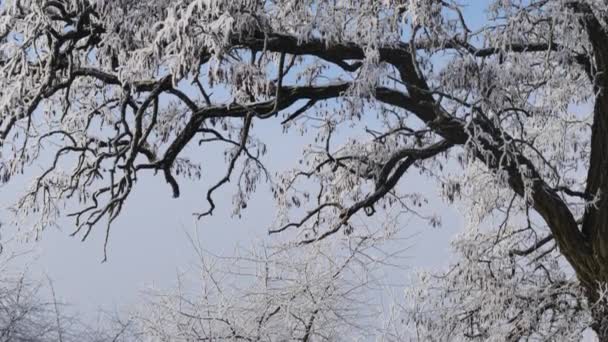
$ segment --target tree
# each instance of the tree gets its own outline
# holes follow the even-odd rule
[[[391,332],[378,326],[377,315],[384,315],[373,295],[383,284],[381,271],[399,252],[379,253],[377,248],[390,239],[381,228],[337,245],[326,241],[296,249],[264,244],[241,250],[236,255],[225,258],[216,256],[206,251],[199,245],[194,245],[200,259],[196,269],[185,272],[179,277],[177,287],[171,292],[155,289],[148,291],[143,301],[130,316],[131,329],[144,341],[284,341],[288,340],[303,341],[370,340],[374,337],[385,337],[390,340],[397,340]]]
[[[114,322],[108,320],[107,324],[96,329],[90,328],[74,315],[67,314],[65,304],[56,299],[52,281],[34,281],[30,275],[23,271],[15,271],[15,260],[23,256],[3,250],[0,259],[0,268],[2,276],[0,278],[0,341],[7,342],[37,342],[54,341],[67,342],[71,341],[118,342],[127,340],[136,341],[128,335],[129,329],[129,324],[118,321]]]
[[[510,339],[575,339],[587,326],[594,330],[601,341],[608,341],[608,318],[604,296],[608,274],[608,162],[607,5],[596,0],[514,0],[488,1],[483,22],[469,14],[467,7],[455,1],[415,0],[270,1],[240,0],[145,1],[25,0],[2,2],[0,130],[2,180],[6,182],[35,162],[46,162],[47,168],[34,179],[31,189],[13,206],[18,218],[37,216],[36,230],[53,223],[65,208],[81,207],[67,214],[75,219],[75,234],[85,239],[102,220],[107,220],[106,238],[141,174],[160,174],[176,198],[181,193],[177,176],[201,178],[201,166],[184,151],[198,145],[203,154],[209,145],[225,145],[226,174],[206,192],[206,207],[198,214],[200,218],[215,212],[215,194],[231,180],[235,184],[234,213],[239,215],[260,183],[270,183],[278,208],[277,223],[269,232],[295,235],[294,245],[318,244],[341,233],[347,237],[361,229],[355,218],[383,214],[413,215],[426,201],[399,181],[414,170],[437,183],[447,201],[464,207],[470,229],[455,243],[463,258],[441,277],[425,277],[439,291],[413,293],[413,297],[427,304],[405,310],[418,333],[433,336]],[[287,132],[298,130],[312,139],[304,148],[300,165],[274,178],[264,164],[265,153],[273,148],[267,135],[256,135],[256,128],[278,120]],[[433,224],[440,223],[435,216],[427,218]]]

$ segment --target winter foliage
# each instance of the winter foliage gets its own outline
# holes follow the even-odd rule
[[[14,224],[29,228],[34,237],[66,215],[74,220],[74,235],[84,239],[98,231],[108,237],[142,175],[155,176],[178,198],[183,178],[206,179],[207,165],[224,165],[225,173],[206,190],[198,218],[213,214],[223,194],[232,197],[233,216],[245,215],[252,194],[261,187],[269,187],[277,208],[268,243],[231,258],[211,258],[201,251],[201,284],[198,292],[154,293],[131,320],[132,335],[144,341],[283,340],[319,341],[371,337],[396,340],[578,340],[585,329],[594,329],[601,341],[608,341],[605,295],[608,278],[608,96],[608,5],[603,0],[498,0],[466,3],[450,0],[2,0],[0,15],[0,180],[4,183],[29,170],[37,170],[29,188],[13,202]],[[441,216],[426,205],[431,194],[411,191],[404,180],[409,173],[431,180],[445,201],[461,209],[467,225],[453,243],[456,260],[443,272],[421,274],[419,283],[381,314],[371,314],[365,294],[382,287],[377,267],[389,265],[394,254],[388,251],[408,218],[415,217],[437,227]],[[281,135],[270,137],[258,128],[279,121],[285,134],[299,134],[308,139],[297,164],[284,171],[266,167],[281,143]],[[472,4],[486,6],[482,18],[470,13]],[[204,154],[211,148],[221,146],[224,159]],[[369,315],[382,316],[382,323],[373,325]]]

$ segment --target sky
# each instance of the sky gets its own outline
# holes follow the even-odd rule
[[[192,268],[197,258],[189,237],[198,239],[202,247],[216,255],[232,255],[237,246],[247,247],[254,241],[267,238],[267,231],[274,217],[274,203],[267,186],[261,186],[250,202],[241,219],[230,217],[232,192],[229,186],[218,191],[216,196],[218,207],[212,216],[198,220],[191,214],[206,209],[205,193],[211,183],[221,178],[226,167],[221,158],[215,158],[215,162],[203,168],[203,181],[180,181],[182,195],[176,199],[172,198],[170,189],[161,176],[141,177],[122,214],[112,227],[108,251],[109,260],[102,264],[103,254],[104,225],[98,226],[85,242],[68,235],[74,230],[73,221],[62,218],[57,227],[48,227],[41,233],[39,241],[29,242],[23,240],[23,234],[4,224],[2,235],[3,240],[15,236],[17,240],[6,244],[7,251],[28,251],[27,257],[18,258],[18,266],[27,265],[30,274],[36,278],[51,277],[57,298],[70,304],[70,308],[89,321],[94,320],[100,309],[106,311],[127,310],[140,301],[142,291],[149,287],[169,290],[176,282],[178,273]],[[444,226],[433,228],[416,219],[406,226],[402,233],[409,238],[405,242],[410,249],[403,265],[413,269],[434,267],[445,264],[449,256],[448,239],[462,226],[461,219],[454,208],[448,207],[439,200],[437,187],[413,172],[401,182],[411,191],[424,192],[431,200],[429,207],[440,213]],[[261,129],[271,137],[268,154],[265,159],[268,169],[277,171],[295,164],[302,146],[303,138],[294,133],[284,135],[278,123],[267,122]],[[9,205],[27,182],[26,174],[3,187],[0,197],[2,206]],[[401,283],[411,275],[405,273],[394,275]],[[188,153],[204,153],[192,147]]]
[[[160,176],[147,176],[141,177],[123,212],[112,228],[108,252],[109,260],[102,264],[103,252],[104,226],[98,226],[88,240],[84,242],[68,235],[75,229],[71,220],[60,220],[58,227],[47,227],[37,242],[23,241],[21,233],[6,225],[1,226],[2,241],[15,240],[6,244],[7,251],[28,251],[27,256],[18,259],[17,268],[27,267],[33,277],[47,276],[52,279],[57,298],[70,304],[71,311],[77,312],[88,321],[93,322],[99,309],[110,311],[126,309],[137,303],[143,290],[150,286],[167,290],[175,284],[178,273],[189,269],[197,258],[188,236],[196,236],[204,248],[218,255],[230,255],[238,245],[247,246],[257,239],[267,239],[266,232],[273,218],[275,209],[267,186],[262,186],[252,199],[242,218],[230,218],[232,192],[229,186],[216,193],[218,208],[213,216],[196,220],[191,213],[206,209],[205,193],[209,186],[223,175],[226,165],[218,156],[203,166],[203,180],[195,182],[180,180],[182,195],[176,199],[172,198],[170,189]],[[408,190],[424,192],[431,200],[430,204],[442,218],[443,226],[436,229],[414,221],[404,228],[411,257],[403,262],[413,270],[420,268],[428,269],[446,266],[450,263],[449,240],[463,227],[463,219],[456,208],[448,206],[439,199],[438,188],[422,177],[414,174],[401,181],[402,186],[408,186]],[[303,140],[295,131],[284,135],[278,122],[268,122],[255,129],[269,137],[266,142],[270,151],[264,159],[269,170],[279,171],[297,163]],[[0,188],[0,206],[5,208],[12,204],[29,180],[33,173],[26,173]],[[214,154],[191,146],[186,153],[193,156]],[[482,18],[479,6],[471,6],[469,17]],[[394,277],[405,279],[411,276],[405,272]]]

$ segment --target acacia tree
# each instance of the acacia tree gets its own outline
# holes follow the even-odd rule
[[[241,213],[260,181],[270,184],[279,210],[272,234],[294,234],[294,245],[311,245],[342,233],[348,236],[359,229],[353,218],[388,213],[415,215],[425,200],[399,181],[414,170],[438,183],[446,200],[464,208],[470,229],[455,243],[463,258],[445,276],[424,278],[440,293],[416,292],[410,321],[420,334],[431,336],[510,339],[533,338],[575,338],[588,326],[604,341],[608,341],[608,318],[604,296],[608,274],[608,154],[608,96],[606,73],[608,58],[607,4],[599,0],[505,0],[484,2],[486,19],[473,18],[458,1],[410,0],[301,0],[171,0],[147,1],[23,0],[3,1],[1,18],[0,167],[4,183],[38,161],[48,165],[14,206],[17,218],[36,216],[35,230],[53,223],[65,208],[81,207],[67,214],[75,219],[75,234],[85,239],[102,220],[107,221],[106,237],[142,174],[160,175],[176,198],[181,193],[177,175],[200,178],[205,169],[184,150],[198,146],[203,155],[210,145],[225,147],[226,174],[207,190],[200,218],[215,212],[215,194],[231,180],[235,185],[234,214]],[[265,168],[264,155],[281,138],[256,135],[257,127],[279,120],[286,132],[299,131],[312,140],[303,150],[300,165],[275,177]]]

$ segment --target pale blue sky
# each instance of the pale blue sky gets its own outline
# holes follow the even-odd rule
[[[60,228],[49,227],[43,233],[39,242],[27,244],[20,244],[20,248],[31,248],[33,253],[27,258],[32,275],[49,275],[53,281],[58,297],[72,304],[73,308],[91,319],[99,307],[110,310],[135,303],[141,290],[150,284],[165,289],[175,284],[177,271],[186,269],[196,261],[196,255],[189,242],[188,235],[198,235],[204,248],[217,254],[230,255],[237,245],[247,246],[255,239],[264,239],[274,216],[274,203],[266,185],[260,187],[241,219],[230,217],[232,193],[229,186],[216,194],[218,207],[216,213],[199,221],[195,220],[192,213],[206,208],[205,193],[210,183],[220,178],[225,166],[221,158],[215,158],[216,164],[206,171],[203,181],[195,182],[181,180],[182,196],[177,199],[171,198],[170,189],[161,177],[141,177],[122,214],[112,228],[109,250],[109,260],[102,264],[104,227],[100,225],[85,243],[68,235],[73,229],[73,221],[61,220]],[[446,206],[437,200],[437,188],[414,172],[401,182],[410,191],[426,192],[431,200],[428,208],[435,208],[441,215],[444,227],[432,228],[422,224],[420,220],[414,220],[403,230],[404,236],[415,235],[405,243],[412,245],[406,265],[414,268],[439,266],[446,263],[448,255],[448,239],[463,225],[455,210]],[[269,153],[266,158],[270,170],[281,170],[297,162],[303,139],[294,132],[284,136],[278,123],[265,122],[264,132],[272,137],[269,142]],[[2,193],[2,205],[8,204],[23,183],[20,178],[4,187]],[[410,276],[404,273],[395,275],[396,280]],[[13,232],[5,228],[5,238]],[[14,250],[14,243],[6,246]],[[196,149],[192,148],[190,153],[195,153]]]
[[[146,285],[153,284],[162,288],[170,287],[176,281],[176,272],[196,259],[186,234],[197,230],[203,247],[219,254],[230,254],[238,243],[246,246],[252,239],[265,237],[274,214],[273,202],[266,186],[262,186],[252,200],[242,219],[230,219],[232,190],[228,187],[216,193],[218,208],[213,216],[195,222],[191,214],[206,208],[205,193],[208,186],[221,177],[225,169],[223,158],[215,153],[192,146],[188,150],[189,155],[214,155],[213,163],[204,165],[204,180],[199,182],[180,181],[182,193],[180,199],[172,199],[170,189],[160,176],[141,177],[121,216],[113,226],[109,248],[109,261],[102,264],[103,226],[99,226],[86,243],[68,236],[73,229],[72,220],[61,220],[61,230],[51,227],[43,232],[41,240],[33,244],[8,245],[8,249],[32,249],[29,265],[33,275],[46,274],[52,278],[58,297],[73,304],[73,308],[91,319],[97,308],[102,307],[109,310],[136,302],[140,290]],[[415,222],[404,230],[405,235],[419,234],[409,240],[413,247],[409,254],[413,257],[406,263],[413,268],[432,268],[447,264],[449,238],[462,227],[462,220],[455,209],[444,205],[439,201],[436,187],[414,173],[400,183],[409,189],[428,193],[444,224],[442,228],[431,228]],[[294,131],[285,135],[277,121],[256,124],[256,132],[263,130],[269,150],[265,160],[270,170],[277,171],[296,164],[303,139]],[[24,187],[27,174],[0,188],[0,205],[5,207],[16,199],[16,193]],[[478,7],[470,7],[466,16],[480,23],[483,18]],[[3,232],[4,240],[15,233],[5,226]],[[406,278],[409,274],[395,276]]]

